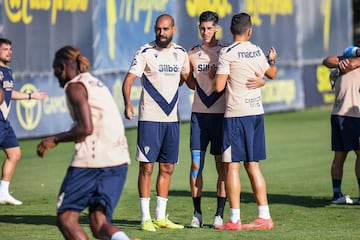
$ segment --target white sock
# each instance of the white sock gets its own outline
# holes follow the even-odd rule
[[[149,211],[150,207],[150,198],[140,198],[140,207],[142,216],[141,221],[149,220],[151,219],[150,210]]]
[[[0,193],[9,193],[9,186],[10,182],[8,181],[2,181],[4,180],[0,181]]]
[[[240,219],[240,209],[236,209],[230,208],[230,221],[233,223],[241,222]]]
[[[258,217],[264,219],[269,219],[271,218],[269,210],[269,206],[268,205],[264,205],[262,206],[258,206]]]
[[[168,200],[169,199],[158,196],[156,198],[156,205],[155,216],[155,220],[157,220],[164,219],[166,216],[166,212],[167,202]]]
[[[132,240],[124,233],[125,232],[119,231],[115,233],[111,236],[111,240]]]

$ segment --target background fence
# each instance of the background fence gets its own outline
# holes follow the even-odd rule
[[[187,49],[201,42],[198,32],[198,15],[205,10],[217,11],[219,15],[221,28],[217,36],[224,41],[231,43],[232,39],[229,28],[232,15],[239,12],[248,12],[252,17],[254,27],[251,41],[261,46],[265,52],[273,45],[278,51],[277,63],[278,73],[276,80],[268,82],[262,89],[265,112],[284,111],[331,104],[335,98],[328,80],[329,70],[321,65],[322,59],[328,55],[340,55],[345,47],[352,44],[352,0],[169,0],[74,0],[70,1],[60,0],[47,1],[3,0],[0,3],[0,36],[11,39],[13,43],[13,60],[9,66],[13,69],[16,89],[22,91],[30,91],[38,88],[49,93],[49,98],[42,102],[33,100],[13,102],[10,119],[15,130],[20,138],[37,137],[54,133],[69,128],[71,121],[68,114],[63,89],[59,88],[57,80],[53,77],[51,65],[55,51],[62,46],[70,44],[79,47],[92,63],[92,72],[105,82],[112,92],[122,113],[124,108],[121,90],[122,82],[136,50],[145,43],[154,40],[153,27],[157,16],[163,13],[174,15],[177,32],[174,36],[174,41]],[[185,85],[180,88],[180,116],[182,120],[189,120],[193,93]],[[140,81],[137,80],[132,90],[132,100],[136,108],[140,95]],[[136,122],[124,121],[126,127],[136,126]]]

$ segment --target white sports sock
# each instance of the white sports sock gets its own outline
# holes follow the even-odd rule
[[[9,186],[10,182],[8,181],[2,181],[4,180],[0,181],[0,193],[9,193]]]
[[[132,240],[124,233],[125,232],[119,231],[115,233],[111,236],[111,240]]]
[[[241,223],[240,216],[240,209],[236,209],[230,208],[230,220],[232,223],[236,223],[240,221]]]
[[[168,200],[169,199],[158,196],[156,198],[156,205],[155,216],[155,220],[160,220],[165,218],[166,216],[166,212],[167,202]]]
[[[269,219],[271,218],[269,210],[269,206],[268,205],[264,205],[262,206],[258,206],[258,217],[264,219]]]
[[[141,221],[149,220],[151,219],[150,210],[150,198],[140,198],[140,207],[142,216]]]

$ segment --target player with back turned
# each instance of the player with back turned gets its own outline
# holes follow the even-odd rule
[[[260,89],[247,89],[245,83],[249,77],[255,77],[257,72],[261,76],[265,76],[271,79],[275,78],[277,70],[275,63],[276,53],[274,48],[269,49],[267,58],[260,47],[250,42],[252,31],[251,17],[246,13],[239,13],[232,17],[230,30],[233,36],[233,43],[229,46],[222,49],[220,53],[218,67],[215,79],[215,90],[219,92],[226,88],[226,107],[224,116],[223,135],[223,160],[225,167],[225,176],[226,189],[230,207],[230,220],[216,229],[223,230],[264,229],[272,229],[274,226],[270,213],[268,204],[266,184],[265,179],[260,168],[260,161],[266,159],[264,119],[264,111],[262,103],[262,98]],[[258,216],[252,223],[242,225],[240,215],[240,195],[241,191],[240,176],[239,172],[240,168],[240,162],[244,162],[244,167],[250,180],[252,190],[258,206]]]

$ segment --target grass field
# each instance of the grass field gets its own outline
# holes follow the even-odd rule
[[[202,205],[205,227],[201,229],[186,228],[182,230],[171,230],[161,229],[154,233],[150,233],[139,230],[140,215],[137,188],[137,162],[133,161],[130,166],[124,191],[114,215],[114,223],[122,228],[131,238],[152,239],[207,239],[312,239],[359,239],[360,233],[359,222],[360,206],[338,205],[329,204],[332,194],[330,175],[330,166],[333,154],[330,150],[330,108],[318,108],[304,111],[269,114],[265,115],[265,122],[268,158],[262,164],[262,169],[267,181],[271,215],[276,227],[269,231],[246,231],[238,232],[218,231],[210,228],[216,205],[216,196],[215,192],[216,178],[213,158],[208,155],[204,171],[204,189]],[[59,144],[44,160],[37,157],[35,151],[38,140],[25,140],[21,142],[22,152],[22,160],[18,165],[10,188],[14,196],[25,203],[21,206],[8,206],[0,205],[0,240],[18,239],[37,240],[63,239],[55,224],[55,206],[58,191],[73,151],[73,143]],[[181,128],[180,162],[176,167],[172,181],[168,205],[169,218],[176,222],[188,225],[191,219],[193,210],[188,181],[190,160],[188,147],[189,131],[189,123],[182,123]],[[241,168],[242,193],[241,198],[241,216],[243,222],[249,222],[256,218],[257,210],[247,176]],[[354,170],[354,155],[350,154],[345,166],[342,190],[354,198],[359,196]],[[130,148],[132,159],[134,158],[136,142],[136,129],[128,129],[126,133]],[[81,223],[89,234],[87,210],[82,214]],[[155,193],[154,176],[151,206],[151,212],[154,213],[155,201]],[[225,221],[229,216],[228,204],[225,210]]]

